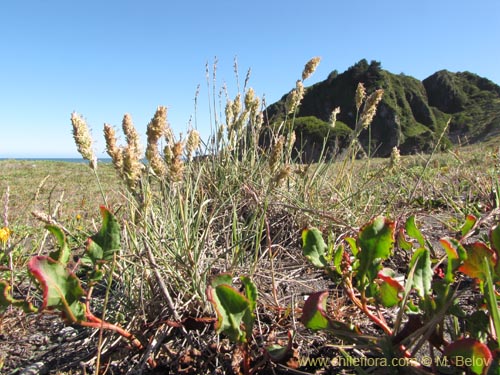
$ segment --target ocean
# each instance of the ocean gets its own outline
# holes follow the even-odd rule
[[[59,162],[80,163],[88,163],[88,161],[82,158],[51,158],[45,157],[37,158],[33,157],[21,158],[14,157],[12,158],[0,158],[0,161],[10,160],[29,161],[52,161]],[[111,158],[99,158],[97,163],[111,163]]]

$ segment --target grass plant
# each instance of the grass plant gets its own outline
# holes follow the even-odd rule
[[[84,372],[102,373],[109,365],[118,373],[146,373],[153,362],[171,372],[200,373],[261,373],[312,370],[295,362],[298,355],[317,355],[331,344],[324,336],[314,336],[299,322],[305,296],[315,295],[317,305],[333,313],[340,326],[358,326],[372,335],[366,317],[353,310],[361,297],[363,312],[371,319],[375,317],[365,297],[346,294],[337,278],[326,282],[301,255],[300,232],[305,227],[317,227],[329,237],[327,253],[332,252],[374,217],[383,215],[403,224],[409,216],[417,216],[430,243],[460,230],[466,215],[474,214],[485,225],[498,218],[498,179],[500,171],[497,148],[459,148],[429,155],[401,156],[396,148],[391,159],[360,158],[357,136],[369,126],[384,91],[365,92],[362,85],[355,91],[358,120],[347,149],[335,157],[325,154],[326,145],[317,163],[303,163],[296,148],[292,122],[305,90],[303,83],[313,72],[320,60],[316,57],[308,63],[287,100],[287,116],[280,127],[266,125],[263,104],[249,85],[249,74],[241,90],[232,98],[219,98],[225,105],[218,112],[215,93],[228,91],[216,87],[215,72],[206,71],[211,107],[213,132],[208,140],[200,140],[197,130],[189,127],[185,137],[175,135],[169,124],[166,107],[158,107],[147,128],[147,144],[143,147],[130,115],[124,115],[122,123],[125,145],[118,145],[118,130],[105,124],[104,136],[111,163],[98,163],[84,119],[76,114],[71,115],[76,145],[89,164],[8,160],[0,161],[0,192],[5,196],[3,229],[0,233],[0,278],[9,281],[17,297],[22,295],[37,306],[44,300],[24,271],[33,256],[47,255],[57,244],[52,243],[40,227],[39,219],[62,230],[77,264],[86,256],[86,239],[97,231],[98,213],[96,202],[105,204],[120,224],[121,247],[106,267],[107,277],[95,281],[93,299],[103,320],[125,326],[140,343],[141,350],[122,352],[114,359],[100,354],[113,350],[112,337],[102,329],[95,356],[88,360]],[[246,332],[233,342],[213,330],[213,323],[240,333],[237,322],[238,306],[244,306]],[[408,254],[403,253],[396,259],[387,259],[398,271],[411,273]],[[226,300],[213,296],[216,290],[229,290],[239,303],[216,310]],[[340,298],[327,304],[325,295],[313,294],[322,289],[334,289]],[[337,355],[353,356],[351,349],[340,344]],[[238,291],[249,286],[252,282],[252,298]],[[437,265],[443,254],[430,252],[430,257]],[[3,322],[14,314],[11,308],[4,310]],[[494,292],[487,290],[490,306]],[[79,275],[84,286],[91,282]],[[365,280],[361,282],[363,291],[368,288]],[[270,142],[262,142],[264,133]],[[3,332],[7,326],[0,321]]]

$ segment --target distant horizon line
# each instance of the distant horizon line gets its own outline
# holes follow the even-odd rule
[[[11,156],[7,157],[0,157],[0,161],[12,160],[31,161],[61,161],[84,162],[88,162],[87,160],[81,157],[72,157],[68,156],[63,157],[53,156]],[[106,162],[110,162],[112,159],[109,157],[104,157],[102,158],[97,158],[98,161]]]

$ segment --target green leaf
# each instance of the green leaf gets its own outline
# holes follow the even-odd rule
[[[337,248],[334,253],[333,260],[334,265],[336,272],[340,275],[342,275],[343,271],[341,268],[343,257],[344,251],[344,247],[341,243]]]
[[[457,269],[470,277],[478,279],[484,282],[486,278],[484,265],[483,260],[486,259],[489,263],[492,269],[494,269],[496,262],[496,253],[491,249],[484,243],[480,242],[475,242],[474,244],[464,245],[467,252],[467,259],[465,259],[462,265]]]
[[[463,237],[469,233],[476,223],[477,222],[477,218],[474,215],[470,214],[466,216],[466,218],[465,222],[462,226],[460,230],[461,236]]]
[[[245,294],[249,302],[248,307],[243,317],[243,320],[246,332],[246,338],[250,337],[253,331],[253,325],[255,320],[255,316],[254,311],[256,307],[256,302],[258,294],[257,288],[250,278],[245,276],[240,277],[242,282],[245,289]]]
[[[58,226],[52,225],[47,225],[45,228],[54,236],[57,241],[59,249],[55,251],[50,253],[49,256],[53,259],[60,262],[61,264],[66,265],[71,257],[71,251],[67,243],[65,234]]]
[[[349,245],[351,249],[352,254],[356,257],[359,251],[356,241],[357,240],[351,237],[346,237],[345,240]]]
[[[325,253],[328,249],[328,247],[324,241],[321,233],[318,229],[314,228],[306,229],[302,230],[303,249],[303,253],[306,258],[316,267],[321,268],[328,266],[328,263],[325,257]]]
[[[382,216],[375,218],[367,224],[361,228],[357,239],[357,243],[359,250],[357,256],[359,260],[359,265],[356,277],[362,288],[373,281],[377,276],[378,272],[381,268],[381,262],[389,257],[394,247],[395,237],[394,239],[395,227],[395,223]]]
[[[57,309],[61,311],[66,319],[74,323],[86,320],[85,313],[85,305],[80,300],[85,294],[81,286],[78,278],[72,273],[67,270],[63,264],[46,256],[35,256],[28,262],[28,271],[39,281],[43,294],[43,301],[40,311],[46,308],[51,309]]]
[[[496,254],[496,258],[497,260],[496,265],[494,269],[495,275],[496,273],[497,278],[500,278],[500,224],[497,224],[492,227],[489,233],[490,245],[492,249]]]
[[[424,247],[425,245],[425,239],[420,231],[417,227],[415,221],[415,216],[410,216],[407,220],[405,224],[405,228],[406,232],[411,238],[415,239],[419,243],[420,247]]]
[[[100,207],[102,218],[102,225],[100,231],[89,238],[87,242],[87,256],[89,257],[93,264],[97,264],[103,261],[108,261],[112,259],[115,252],[119,250],[121,246],[120,229],[118,222],[114,215],[111,214],[108,209],[103,206]]]
[[[458,268],[460,264],[460,260],[459,253],[465,254],[461,256],[466,257],[466,252],[462,245],[457,240],[450,238],[444,238],[440,239],[440,243],[444,249],[447,255],[448,259],[447,270],[444,278],[445,282],[449,284],[454,282],[455,276],[455,272]]]
[[[313,330],[328,329],[330,326],[330,321],[326,313],[326,306],[328,294],[328,290],[311,294],[305,302],[303,308],[303,314],[301,318],[301,322],[308,328]]]
[[[218,333],[224,333],[234,342],[245,343],[251,335],[255,318],[253,311],[256,305],[257,291],[256,287],[250,279],[242,276],[241,280],[249,297],[245,296],[230,285],[232,279],[229,274],[222,274],[213,278],[210,286],[208,286],[206,291],[207,297],[215,309],[217,316],[217,321],[215,327]]]
[[[258,295],[258,292],[256,287],[252,280],[249,277],[245,276],[241,276],[240,279],[245,289],[245,294],[248,299],[250,303],[250,309],[253,311],[256,307],[256,303]]]
[[[422,247],[417,250],[414,254],[410,262],[410,269],[415,265],[415,269],[413,278],[412,282],[412,286],[418,293],[419,297],[424,298],[431,294],[431,285],[432,281],[433,273],[431,265],[430,252],[428,249]]]
[[[18,300],[13,298],[11,292],[11,287],[5,280],[0,280],[0,307],[4,307],[13,306],[21,308],[25,313],[37,312],[37,308],[30,303],[25,300]]]
[[[403,286],[394,278],[395,274],[393,270],[385,268],[379,272],[378,277],[381,281],[379,285],[379,291],[377,295],[377,298],[384,307],[392,307],[396,305],[401,301],[402,297],[401,295],[404,290]]]
[[[488,259],[484,258],[483,263],[485,278],[485,297],[487,304],[489,313],[490,313],[493,324],[495,335],[494,335],[497,339],[497,345],[500,345],[500,310],[498,305],[497,294],[494,284],[493,274],[493,270],[490,263],[489,263]]]
[[[397,236],[397,241],[399,248],[404,249],[402,250],[408,251],[412,250],[413,247],[411,242],[407,241],[404,234],[404,231],[401,227],[400,229]]]
[[[293,340],[291,332],[289,330],[288,335],[288,341],[287,346],[283,346],[278,344],[273,344],[265,347],[265,351],[270,358],[274,362],[281,362],[293,355]]]
[[[474,374],[485,375],[488,371],[489,367],[493,361],[493,357],[489,348],[484,344],[472,338],[464,338],[456,341],[450,344],[445,348],[444,353],[456,366],[465,367],[469,368]]]

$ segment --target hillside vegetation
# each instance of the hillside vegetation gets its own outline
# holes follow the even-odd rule
[[[330,155],[344,145],[349,133],[349,129],[353,129],[356,121],[355,93],[358,83],[363,83],[368,93],[380,88],[384,90],[384,95],[370,129],[362,132],[359,141],[372,156],[388,156],[395,145],[402,154],[421,152],[430,152],[441,135],[445,131],[440,147],[445,150],[452,144],[466,144],[486,141],[500,134],[500,87],[491,81],[468,72],[454,73],[444,70],[439,71],[422,81],[403,74],[394,74],[382,69],[380,62],[361,60],[343,73],[333,72],[324,80],[306,88],[303,100],[296,113],[295,128],[297,134],[296,149],[304,149],[309,153],[306,158],[317,159],[321,151],[325,134],[329,134],[327,145],[330,150]],[[267,108],[267,121],[272,126],[276,126],[285,119],[285,110],[286,94],[282,99]],[[337,106],[341,108],[335,128],[330,129],[329,120],[332,112]],[[449,126],[445,129],[449,120]]]

